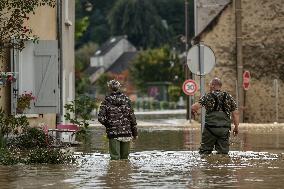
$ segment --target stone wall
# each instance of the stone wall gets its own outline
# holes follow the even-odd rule
[[[276,119],[275,91],[273,85],[273,80],[278,78],[279,88],[279,121],[284,122],[284,93],[280,93],[283,91],[284,71],[284,15],[284,6],[282,0],[242,0],[243,54],[244,70],[251,71],[251,86],[249,90],[245,92],[244,122],[274,122]],[[236,97],[236,66],[235,21],[234,2],[226,8],[218,19],[216,24],[211,31],[204,32],[201,36],[201,41],[212,48],[215,54],[217,61],[216,66],[211,73],[206,76],[206,86],[212,77],[216,76],[221,78],[223,82],[223,89],[230,92]]]

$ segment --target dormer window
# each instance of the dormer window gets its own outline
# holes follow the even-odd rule
[[[112,43],[116,41],[116,38],[114,37],[109,41]]]
[[[99,55],[101,52],[101,50],[97,50],[99,51],[96,51],[95,55]]]

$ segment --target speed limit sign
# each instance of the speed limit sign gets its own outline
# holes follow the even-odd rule
[[[186,80],[183,84],[183,88],[182,86],[183,92],[187,95],[192,95],[190,96],[194,95],[194,94],[197,90],[198,88],[196,82],[194,80],[188,79],[190,80]]]

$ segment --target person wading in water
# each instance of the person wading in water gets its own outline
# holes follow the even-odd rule
[[[232,116],[234,126],[233,133],[234,136],[238,134],[239,118],[239,114],[237,108],[236,103],[233,97],[228,93],[224,91],[221,91],[222,83],[219,78],[214,78],[209,82],[210,92],[201,97],[198,102],[197,102],[191,106],[192,112],[194,116],[201,107],[205,107],[206,111],[205,120],[205,128],[202,134],[202,138],[201,145],[199,151],[200,154],[211,154],[214,147],[218,154],[228,154],[229,150],[229,139],[231,127],[231,118]]]

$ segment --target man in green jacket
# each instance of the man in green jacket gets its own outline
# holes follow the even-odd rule
[[[211,154],[214,147],[218,154],[228,154],[229,150],[229,139],[231,127],[231,118],[232,116],[234,126],[233,133],[234,136],[238,134],[239,116],[235,100],[230,94],[224,91],[221,91],[222,83],[219,78],[213,78],[209,84],[210,88],[210,92],[201,97],[198,102],[192,105],[192,115],[196,114],[199,109],[203,106],[206,110],[205,121],[205,129],[203,130],[202,137],[201,145],[199,151],[200,154]]]

